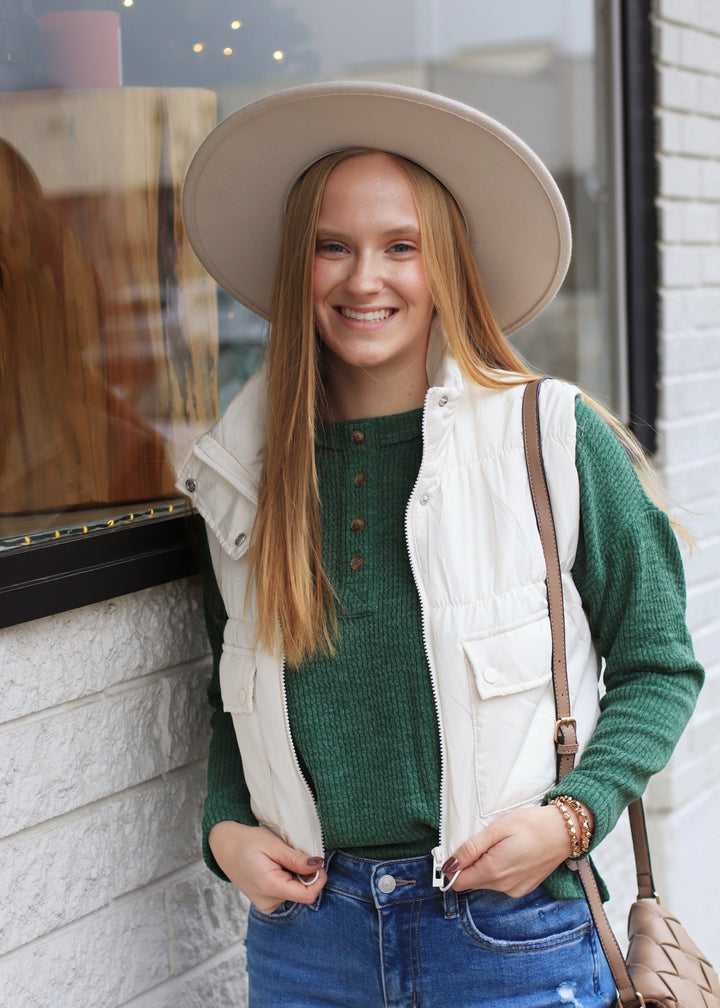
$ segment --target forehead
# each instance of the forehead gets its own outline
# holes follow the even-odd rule
[[[320,209],[321,216],[336,212],[352,212],[359,215],[368,211],[397,210],[416,218],[414,193],[407,174],[400,163],[390,155],[383,152],[370,152],[350,156],[336,165],[329,174],[325,184]]]

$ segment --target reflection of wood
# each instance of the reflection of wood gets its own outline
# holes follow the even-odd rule
[[[214,287],[197,262],[184,235],[180,214],[181,181],[193,150],[215,121],[214,95],[190,89],[132,88],[67,92],[35,92],[0,96],[0,135],[15,146],[33,171],[7,167],[13,159],[0,157],[0,256],[4,281],[0,297],[0,415],[11,449],[0,449],[0,510],[6,513],[89,503],[141,500],[174,494],[172,474],[163,450],[163,439],[186,441],[188,428],[204,427],[217,413],[217,325]]]
[[[0,324],[2,328],[2,365],[0,389],[0,508],[4,511],[28,511],[52,502],[92,500],[100,487],[107,486],[105,391],[102,375],[95,367],[80,364],[96,345],[100,326],[98,282],[89,260],[71,233],[54,218],[42,201],[22,180],[30,176],[21,171],[0,176],[0,264],[3,280],[0,292]],[[7,168],[11,160],[6,151],[0,167]]]

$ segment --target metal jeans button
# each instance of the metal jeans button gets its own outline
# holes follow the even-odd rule
[[[392,893],[396,887],[396,882],[392,875],[384,874],[379,879],[377,884],[380,891],[386,894]]]

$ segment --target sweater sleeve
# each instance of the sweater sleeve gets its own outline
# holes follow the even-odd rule
[[[225,624],[228,618],[212,565],[206,531],[203,526],[199,545],[202,571],[205,620],[213,657],[212,677],[208,689],[208,698],[213,711],[211,721],[212,729],[207,768],[207,788],[202,821],[202,836],[203,856],[208,867],[222,879],[227,880],[214,858],[208,844],[208,834],[213,824],[226,820],[233,820],[249,825],[257,825],[251,806],[231,714],[223,710],[220,685],[219,669]]]
[[[580,537],[572,573],[604,662],[604,687],[598,723],[578,763],[547,796],[568,793],[585,802],[595,816],[593,847],[611,831],[627,804],[643,793],[650,777],[666,765],[692,713],[703,679],[703,669],[695,658],[685,619],[685,580],[679,548],[667,515],[656,507],[646,495],[625,450],[610,429],[587,403],[576,401],[577,436],[576,461],[580,486]]]

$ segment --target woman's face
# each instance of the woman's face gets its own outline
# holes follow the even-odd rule
[[[402,168],[387,154],[375,153],[348,158],[336,166],[329,175],[321,202],[316,241],[313,287],[315,318],[324,345],[326,362],[336,376],[352,380],[360,372],[384,380],[406,381],[408,376],[424,370],[433,305],[424,270],[418,218],[409,182]]]

